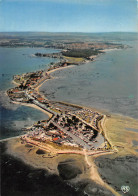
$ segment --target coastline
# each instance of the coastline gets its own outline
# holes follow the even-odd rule
[[[85,105],[78,105],[76,104],[63,101],[57,101],[60,103],[66,104],[70,106],[74,106],[82,108],[84,107],[88,109],[91,108],[91,109],[100,113],[104,113],[105,111],[101,109],[98,109],[93,107],[89,107]],[[59,70],[61,70],[75,67],[77,65],[69,65],[69,66],[58,68],[48,71],[46,72],[49,74],[50,74]],[[40,90],[39,90],[43,84],[47,82],[48,80],[45,80],[46,81],[42,81],[44,82],[42,83],[35,88],[35,89],[39,94],[40,92]],[[47,99],[47,98],[41,91],[41,95]],[[86,64],[91,61],[88,60],[88,62],[83,63],[85,67],[85,63]],[[55,78],[53,77],[51,77],[51,79],[48,79],[51,80]]]
[[[45,110],[41,108],[36,105],[27,103],[24,103],[12,101],[12,103],[13,103],[26,106],[34,108],[43,112],[49,116],[50,119],[52,116],[52,114]]]
[[[35,145],[32,150],[28,149],[21,144],[20,143],[19,139],[17,139],[21,136],[18,136],[18,138],[10,138],[12,139],[8,141],[8,153],[13,155],[14,156],[19,158],[24,161],[24,162],[37,168],[42,168],[47,170],[52,173],[59,175],[59,173],[57,170],[57,166],[59,162],[59,160],[61,161],[68,158],[69,157],[73,156],[74,158],[74,155],[68,154],[59,155],[51,158],[43,158],[42,155],[36,155],[37,148]],[[133,153],[131,154],[137,155],[137,153],[132,149],[130,149],[131,144],[133,139],[136,138],[136,134],[134,134],[132,139],[128,141],[130,145],[128,147],[125,145],[120,142],[122,141],[114,141],[115,137],[119,138],[115,135],[119,134],[122,132],[118,130],[116,134],[114,133],[115,129],[109,134],[112,122],[108,122],[112,119],[107,119],[107,118],[104,114],[104,118],[101,123],[101,126],[106,137],[114,147],[115,151],[116,149],[117,155],[115,156],[122,156]],[[95,181],[100,183],[101,185],[106,187],[107,189],[112,191],[115,195],[119,195],[118,193],[114,192],[114,191],[109,185],[105,184],[105,183],[100,176],[97,168],[95,168],[95,165],[91,163],[93,165],[90,173],[92,178],[90,179],[94,180],[95,179]],[[32,107],[46,113],[50,118],[52,115],[39,107],[33,104],[14,102],[13,103],[27,106]],[[53,73],[53,72],[67,68],[73,67],[75,65],[70,65],[72,66],[63,67],[55,69],[48,71],[49,74]],[[114,154],[114,152],[109,152],[111,153],[103,153],[95,155],[91,155],[94,159],[100,156],[102,156],[108,154]],[[40,93],[39,88],[48,80],[44,80],[41,84],[36,87],[35,90]],[[79,156],[78,159],[79,160],[81,156],[83,156],[81,158],[84,158],[84,155],[83,155],[79,155],[75,154],[75,156]],[[110,124],[109,128],[107,130],[107,123]],[[97,176],[98,174],[98,179],[92,177],[96,175]],[[82,161],[86,164],[86,159]],[[120,150],[121,148],[121,152],[119,152]],[[50,78],[53,79],[54,77]],[[94,110],[98,111],[97,109]],[[119,147],[115,146],[118,145]],[[127,150],[128,152],[125,151]]]
[[[99,120],[100,127],[103,133],[111,145],[112,146],[113,146],[115,152],[117,153],[119,152],[121,147],[119,147],[117,147],[116,141],[115,144],[112,140],[112,135],[114,133],[110,134],[111,136],[109,136],[109,131],[106,127],[106,123],[110,124],[110,117],[108,118],[105,113],[109,113],[110,112],[105,112],[105,111],[101,109],[101,110],[96,109],[91,107],[91,109],[95,110],[95,111],[104,113],[104,117],[100,122]],[[131,153],[135,155],[136,157],[138,154],[133,148],[132,141],[136,139],[134,138],[138,138],[138,133],[136,133],[132,131],[131,137],[133,138],[130,141],[129,139],[129,143],[130,145],[128,149],[127,144],[127,142],[125,146],[125,147],[124,147],[122,143],[119,143],[119,146],[122,146],[122,148],[125,148],[126,147],[126,148],[128,151],[129,152],[125,151],[121,153],[125,154],[123,155]],[[125,119],[125,121],[128,121],[127,127],[128,125],[129,127],[129,121],[131,120],[132,120],[133,122],[137,120],[131,117],[127,116],[126,116],[119,114],[111,114],[111,118],[115,119],[117,118],[119,122],[119,119]],[[70,65],[72,66],[57,68],[58,69],[54,69],[48,72],[49,74],[59,70],[60,68],[60,70],[71,67],[73,67],[76,65]],[[80,105],[72,104],[73,103],[62,102],[61,100],[61,103],[65,103],[65,104],[77,106],[79,107]],[[39,89],[42,85],[43,84],[46,82],[47,82],[47,80],[39,86],[37,87],[37,91],[40,93]],[[129,135],[130,132],[128,131],[126,131],[128,135]],[[97,157],[95,156],[100,156],[100,154],[98,155],[93,155],[93,156]],[[88,108],[87,107],[87,106],[81,106],[82,107]],[[137,122],[135,128],[138,126],[138,124]],[[116,50],[118,49],[114,49],[112,50]],[[101,156],[103,155],[102,153]]]
[[[49,71],[45,71],[49,74],[50,74],[56,71],[69,68],[76,66],[74,65],[70,65],[66,67],[57,68]],[[39,93],[40,93],[39,89],[43,84],[47,82],[47,80],[44,80],[41,84],[36,87],[35,90]],[[48,80],[54,79],[54,77],[53,77],[50,79]],[[44,96],[44,95],[43,94],[43,96]],[[46,98],[46,97],[45,96],[45,98]]]
[[[124,156],[131,155],[138,156],[138,151],[137,153],[138,146],[134,146],[133,143],[134,139],[136,141],[138,141],[138,132],[137,132],[126,130],[132,127],[134,128],[135,130],[138,126],[138,123],[136,119],[131,118],[120,115],[113,115],[109,118],[106,118],[104,122],[103,123],[104,130],[106,134],[114,148],[115,149],[117,150],[117,156]],[[133,126],[131,125],[132,124],[133,124]],[[130,123],[131,122],[131,124]]]
[[[111,139],[109,139],[109,136],[107,136],[106,123],[109,119],[107,119],[107,117],[104,111],[103,110],[99,110],[95,108],[90,108],[93,109],[95,111],[99,112],[103,112],[104,114],[104,118],[100,121],[99,125],[100,123],[100,127],[103,133],[107,139],[109,142],[110,140],[110,142],[114,148],[115,151],[118,151],[116,147],[115,148],[111,141]],[[51,118],[52,116],[52,114],[35,105],[35,104],[24,103],[20,102],[12,101],[13,103],[18,104],[19,104],[35,108],[35,109],[39,109],[41,111],[45,113]],[[59,70],[70,68],[74,67],[76,65],[69,65],[65,67],[55,68],[49,71],[44,70],[46,71],[43,72],[47,72],[50,76],[50,74]],[[44,80],[44,81],[37,85],[37,87],[33,89],[36,90],[40,95],[40,91],[39,90],[42,85],[47,82],[47,79]],[[66,104],[70,106],[71,105],[78,107],[83,108],[83,107],[88,108],[87,106],[82,106],[70,103],[59,101],[59,103],[61,103]],[[15,83],[13,84],[20,85],[14,81],[11,82]],[[47,99],[42,93],[41,94],[45,99]],[[54,79],[54,77],[51,77],[50,80]],[[108,49],[111,50],[118,50],[116,49]],[[123,115],[120,115],[120,117],[121,119],[121,116],[124,117]],[[115,115],[118,116],[119,116],[119,115]],[[85,66],[85,63],[84,64]]]
[[[79,178],[80,178],[82,182],[83,180],[85,181],[87,175],[87,178],[97,183],[100,187],[104,187],[106,190],[110,191],[117,196],[121,195],[119,194],[111,187],[105,182],[104,182],[100,176],[97,168],[94,162],[94,161],[97,156],[95,155],[88,156],[84,154],[65,154],[51,155],[52,157],[47,156],[48,151],[45,155],[40,155],[36,153],[40,148],[36,146],[28,147],[25,145],[21,144],[21,142],[19,138],[17,138],[15,139],[9,140],[7,144],[8,150],[7,148],[7,153],[15,157],[21,159],[24,163],[34,167],[34,168],[43,169],[49,172],[49,174],[59,175],[58,167],[59,163],[63,162],[67,160],[73,160],[77,161],[80,166],[81,163],[83,170],[82,168],[82,173]],[[104,155],[106,155],[106,153],[101,154]],[[112,153],[107,153],[110,154]]]

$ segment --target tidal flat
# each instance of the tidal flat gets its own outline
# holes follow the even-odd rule
[[[111,155],[106,155],[99,157],[96,158],[95,163],[97,165],[98,171],[100,175],[104,181],[115,189],[118,193],[122,194],[121,187],[122,186],[130,186],[130,191],[126,194],[129,196],[133,196],[138,195],[138,191],[137,187],[138,181],[138,145],[133,145],[135,140],[135,144],[137,144],[138,140],[138,132],[130,131],[127,130],[131,129],[135,129],[138,127],[138,123],[136,119],[133,119],[129,117],[125,117],[120,115],[111,115],[111,117],[107,119],[104,123],[104,129],[106,134],[108,138],[111,142],[114,147],[116,148],[117,152]]]

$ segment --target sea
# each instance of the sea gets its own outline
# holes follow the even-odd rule
[[[100,55],[95,61],[61,70],[56,71],[52,73],[55,78],[44,83],[40,89],[49,99],[69,102],[92,107],[104,110],[110,113],[116,113],[134,118],[138,118],[138,67],[137,58],[138,54],[137,45],[138,45],[137,34],[125,33],[118,34],[114,33],[110,34],[92,34],[90,39],[101,41],[110,41],[116,43],[121,43],[129,46],[127,49],[113,50]],[[47,115],[36,109],[24,106],[12,104],[5,93],[7,89],[14,87],[12,80],[14,75],[48,68],[50,63],[53,62],[58,61],[58,59],[44,58],[39,58],[32,55],[37,52],[48,53],[57,52],[60,50],[39,48],[6,48],[1,47],[0,50],[0,125],[0,135],[1,139],[7,138],[20,135],[24,133],[22,129],[31,125],[38,120],[48,119]],[[60,196],[64,195],[69,196],[78,196],[85,195],[82,191],[86,185],[85,183],[80,184],[81,189],[77,191],[71,186],[70,186],[57,175],[49,175],[46,170],[36,169],[24,163],[20,160],[6,153],[6,147],[5,143],[0,143],[1,151],[1,196],[14,196],[18,195],[23,196],[39,195],[44,196]]]
[[[110,113],[115,113],[127,116],[138,119],[138,60],[137,62],[138,51],[137,49],[138,41],[129,41],[125,42],[120,42],[129,46],[127,49],[121,49],[108,51],[104,54],[100,54],[94,62],[89,62],[89,63],[76,66],[70,68],[57,71],[51,74],[56,78],[45,83],[39,90],[45,92],[45,94],[49,99],[68,102],[90,107],[104,110]]]
[[[32,55],[36,53],[36,52],[45,53],[49,53],[58,52],[59,50],[50,49],[36,48],[2,48],[1,46],[0,51],[0,138],[3,139],[11,137],[20,135],[24,133],[23,129],[27,127],[40,120],[48,119],[48,116],[42,112],[36,109],[11,103],[6,94],[6,90],[7,90],[15,86],[12,82],[13,78],[13,75],[21,74],[25,73],[39,70],[43,69],[47,69],[50,63],[53,62],[57,61],[57,60],[50,58],[37,58]]]

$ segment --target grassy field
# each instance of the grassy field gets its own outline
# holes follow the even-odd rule
[[[70,57],[64,56],[65,59],[69,61],[68,62],[73,64],[74,63],[80,63],[84,61],[84,58],[82,58]]]

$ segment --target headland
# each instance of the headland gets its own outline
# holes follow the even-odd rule
[[[79,160],[85,161],[85,170],[88,172],[83,172],[84,176],[89,172],[90,178],[116,195],[120,195],[115,190],[102,180],[97,171],[96,166],[90,158],[108,154],[114,154],[120,152],[121,141],[119,145],[116,145],[117,140],[113,142],[112,138],[114,133],[110,133],[110,128],[107,128],[105,122],[109,121],[113,118],[109,115],[106,115],[96,110],[82,106],[68,103],[49,100],[39,92],[39,87],[45,82],[52,79],[51,73],[56,70],[60,69],[67,68],[73,65],[78,65],[81,63],[85,63],[90,60],[93,61],[96,56],[103,52],[91,49],[91,51],[84,50],[90,55],[83,57],[77,54],[81,51],[77,49],[74,57],[74,50],[67,50],[57,54],[34,54],[38,57],[44,57],[61,58],[60,62],[53,64],[51,64],[49,69],[14,76],[13,80],[18,86],[9,90],[8,89],[7,93],[11,100],[15,103],[23,104],[40,109],[48,114],[50,118],[47,120],[39,121],[30,128],[26,129],[27,133],[19,138],[10,140],[8,142],[8,152],[16,156],[35,167],[40,168],[47,169],[49,172],[59,174],[57,170],[57,165],[68,157],[70,157]],[[134,153],[133,148],[130,153]]]

